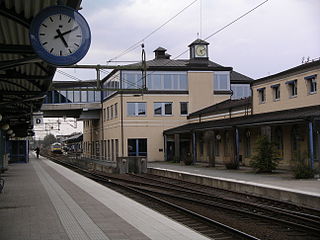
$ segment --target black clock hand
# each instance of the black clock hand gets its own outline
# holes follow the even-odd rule
[[[61,36],[63,36],[67,34],[72,32],[73,31],[77,30],[79,27],[80,26],[76,26],[76,27],[63,33],[60,32],[60,31],[59,29],[60,34],[60,35],[59,34],[53,37],[55,38],[55,39]]]
[[[58,38],[59,37],[62,41],[66,48],[68,48],[68,45],[61,32],[60,29],[58,29],[55,31],[59,34],[53,38]]]

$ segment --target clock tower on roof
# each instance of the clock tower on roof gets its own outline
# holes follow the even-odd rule
[[[199,39],[197,39],[188,46],[190,49],[190,60],[195,59],[199,59],[206,60],[210,59],[208,57],[208,47],[209,43],[203,40]]]

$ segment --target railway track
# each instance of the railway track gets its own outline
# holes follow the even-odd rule
[[[78,171],[90,178],[100,182],[109,187],[119,192],[184,224],[210,238],[215,239],[319,239],[320,231],[317,226],[320,224],[320,212],[311,213],[312,209],[303,209],[296,206],[278,207],[278,202],[250,196],[246,196],[233,193],[224,194],[215,189],[199,185],[147,174],[145,175],[103,175],[76,168]],[[53,159],[61,161],[64,156],[60,156]]]

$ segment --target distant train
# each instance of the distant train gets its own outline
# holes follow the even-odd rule
[[[53,153],[57,153],[61,154],[62,152],[62,144],[58,142],[51,144],[51,152]]]

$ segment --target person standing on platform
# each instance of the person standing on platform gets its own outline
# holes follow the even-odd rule
[[[40,150],[39,146],[38,148],[37,146],[34,151],[36,152],[37,158],[39,158]]]

